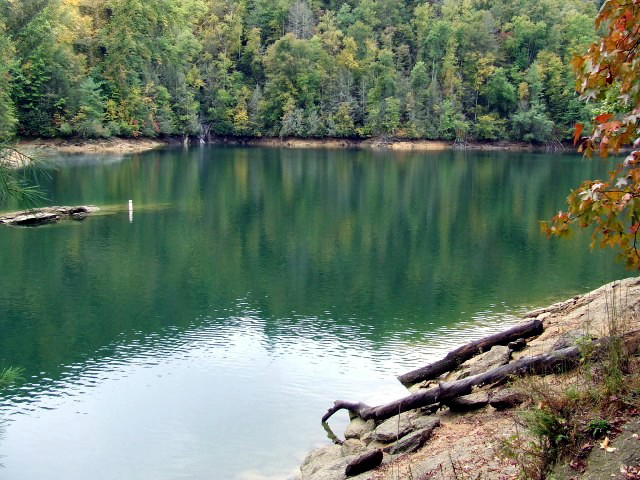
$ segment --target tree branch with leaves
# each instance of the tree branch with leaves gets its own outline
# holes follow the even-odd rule
[[[611,171],[608,179],[586,181],[570,194],[567,200],[568,208],[566,212],[561,211],[548,222],[542,222],[542,229],[547,235],[563,236],[569,233],[571,225],[576,223],[584,228],[594,225],[592,246],[611,247],[619,250],[619,256],[629,268],[640,270],[640,243],[638,239],[640,223],[640,60],[638,53],[640,46],[640,0],[606,0],[599,13],[595,23],[596,29],[603,32],[603,36],[591,45],[585,55],[574,57],[573,64],[577,77],[577,89],[583,100],[600,102],[600,111],[594,118],[589,135],[583,136],[584,124],[575,124],[574,143],[580,146],[578,151],[590,157],[596,152],[605,159],[610,153],[617,154],[631,147],[627,157]]]

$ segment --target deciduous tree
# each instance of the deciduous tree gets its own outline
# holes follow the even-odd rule
[[[576,223],[582,227],[594,226],[593,245],[615,247],[628,267],[640,270],[640,240],[637,235],[640,228],[640,89],[640,0],[605,0],[596,21],[596,28],[601,29],[605,34],[590,46],[588,52],[574,60],[577,77],[577,88],[584,100],[602,102],[601,107],[594,118],[587,136],[582,136],[584,125],[576,124],[574,141],[579,144],[579,150],[590,156],[596,151],[602,157],[621,152],[624,147],[631,146],[623,162],[618,164],[607,179],[586,181],[568,196],[568,210],[559,212],[549,223],[543,222],[543,230],[550,235],[562,236],[567,234],[571,225]]]

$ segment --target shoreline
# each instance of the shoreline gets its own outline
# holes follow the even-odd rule
[[[445,151],[450,150],[495,151],[529,152],[550,150],[543,145],[535,145],[523,142],[471,142],[461,145],[450,141],[397,139],[387,140],[376,138],[359,139],[325,138],[318,139],[291,137],[215,137],[206,142],[191,139],[188,145],[250,146],[276,148],[314,148],[337,149],[364,149],[380,151],[407,152]],[[169,146],[184,145],[181,139],[172,137],[158,139],[148,138],[126,138],[114,137],[107,139],[60,138],[43,139],[39,138],[23,138],[18,140],[17,147],[27,153],[121,153],[140,153]]]
[[[301,465],[296,480],[345,480],[345,466],[351,466],[379,450],[377,465],[350,478],[361,480],[396,480],[400,478],[412,478],[416,480],[459,478],[478,478],[484,480],[514,480],[521,478],[522,452],[514,441],[530,442],[533,438],[522,431],[521,412],[543,408],[531,401],[531,391],[537,378],[544,378],[544,388],[548,399],[551,391],[566,392],[568,387],[577,385],[579,372],[569,369],[541,377],[532,376],[509,384],[481,385],[468,394],[434,409],[430,407],[417,408],[384,420],[363,420],[355,415],[345,432],[336,432],[338,441],[311,451]],[[640,277],[632,277],[609,283],[589,292],[522,314],[521,322],[539,322],[543,327],[542,333],[537,332],[506,346],[494,346],[436,378],[407,385],[408,394],[424,394],[442,383],[448,390],[457,381],[524,359],[561,351],[590,338],[594,341],[607,336],[610,328],[612,303],[620,302],[617,313],[631,331],[638,328],[640,312]],[[612,432],[612,446],[605,461],[599,457],[600,449],[594,449],[592,462],[587,452],[581,467],[586,479],[614,477],[624,460],[626,435]],[[549,478],[573,478],[575,459],[567,458],[557,463]],[[632,414],[627,419],[633,438],[640,438],[640,424]],[[505,446],[512,444],[511,456],[504,456]],[[619,432],[627,430],[626,423],[621,422]],[[561,472],[570,476],[555,476]]]
[[[209,143],[215,145],[250,146],[284,148],[316,148],[339,149],[347,148],[360,149],[399,151],[414,151],[418,152],[431,151],[462,150],[487,151],[547,151],[546,147],[542,145],[535,145],[524,142],[469,142],[463,145],[451,141],[439,140],[409,139],[396,139],[386,140],[376,137],[364,139],[326,138],[319,139],[291,137],[280,138],[276,137],[249,137],[245,138],[225,137],[213,138]]]

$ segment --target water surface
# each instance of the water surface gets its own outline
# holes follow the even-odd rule
[[[6,420],[0,442],[0,479],[239,479],[288,478],[309,448],[328,442],[318,420],[336,397],[378,403],[405,393],[394,378],[462,343],[510,325],[526,309],[584,291],[626,274],[607,253],[590,252],[588,234],[550,242],[539,233],[539,222],[562,208],[570,188],[587,178],[603,177],[610,165],[573,156],[512,153],[376,153],[364,151],[292,150],[245,148],[173,149],[129,156],[66,156],[45,186],[52,204],[119,206],[118,212],[43,228],[0,228],[0,362],[25,367],[25,380],[0,398],[0,416]],[[131,222],[125,204],[135,202]],[[332,421],[339,432],[347,419]]]

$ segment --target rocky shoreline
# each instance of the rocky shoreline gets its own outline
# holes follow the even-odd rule
[[[415,480],[460,478],[515,479],[519,476],[516,462],[498,455],[501,441],[517,432],[516,407],[527,408],[527,394],[508,382],[497,385],[487,385],[474,388],[472,392],[449,401],[407,411],[378,422],[373,419],[364,420],[351,412],[352,419],[344,434],[344,439],[336,439],[334,444],[322,447],[309,453],[300,467],[299,480],[341,480],[348,477],[362,480],[410,478]],[[543,326],[542,333],[502,345],[496,345],[464,362],[448,373],[408,386],[409,395],[437,388],[445,390],[458,381],[511,365],[524,359],[571,350],[582,338],[596,340],[607,336],[608,322],[613,299],[619,298],[617,314],[629,320],[628,327],[633,330],[640,328],[640,278],[634,278],[613,282],[588,293],[526,314],[523,321],[538,320]],[[566,381],[567,373],[553,374],[544,377],[549,384]]]
[[[187,144],[194,146],[202,144],[286,148],[316,148],[339,149],[347,148],[360,149],[421,152],[428,151],[442,151],[454,149],[463,149],[485,151],[542,151],[547,150],[545,146],[535,145],[523,142],[472,142],[460,144],[449,141],[369,138],[365,139],[322,138],[316,139],[286,137],[213,137],[206,142],[191,138]],[[20,150],[30,154],[43,153],[138,153],[173,145],[184,145],[183,140],[178,138],[163,138],[159,139],[143,138],[114,138],[105,139],[60,138],[46,139],[22,139],[17,143]]]
[[[45,139],[37,138],[35,139],[20,139],[17,145],[18,149],[28,154],[49,153],[139,153],[167,146],[175,142],[146,138],[120,138],[98,139],[84,139],[80,138],[74,139],[59,138]]]
[[[449,141],[411,139],[387,139],[377,138],[355,139],[333,138],[314,139],[290,137],[281,138],[277,137],[220,137],[211,139],[210,143],[218,145],[240,145],[264,147],[289,148],[318,148],[339,149],[348,148],[357,149],[386,150],[402,152],[407,151],[423,152],[428,151],[444,151],[454,149],[484,151],[545,151],[547,147],[523,142],[469,142],[463,144]]]

